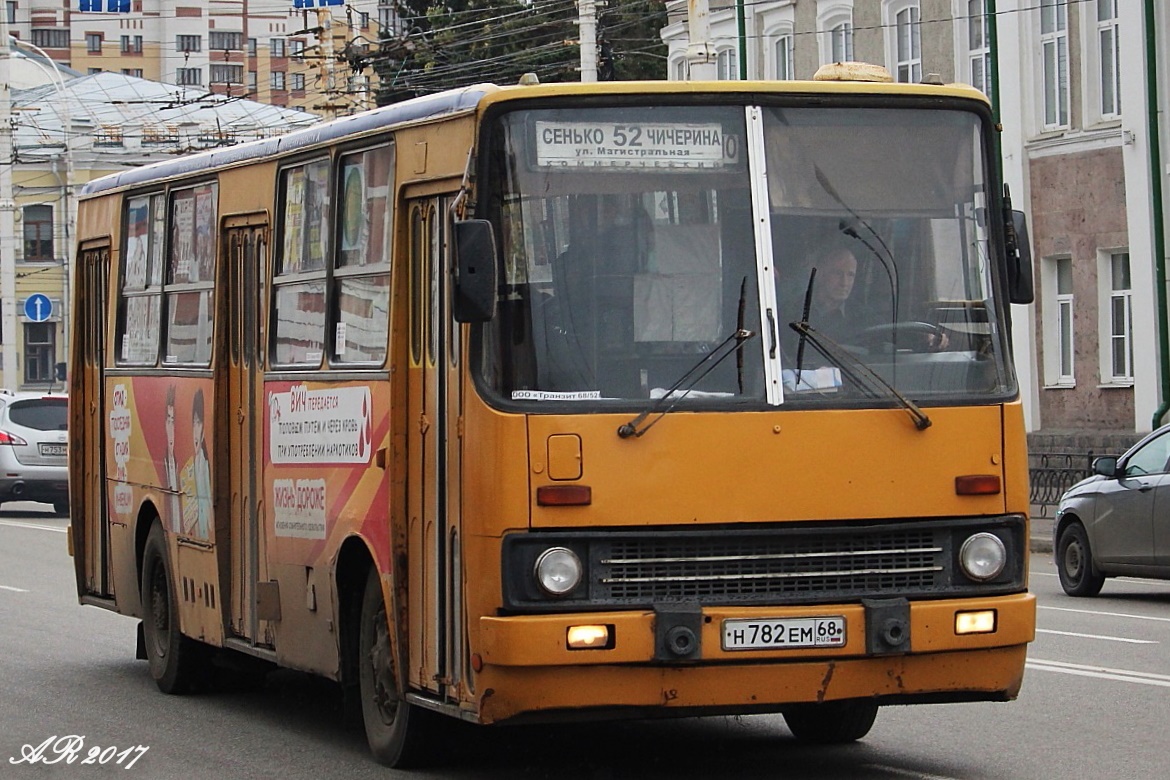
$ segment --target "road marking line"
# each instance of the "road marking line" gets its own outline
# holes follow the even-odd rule
[[[38,530],[43,530],[64,533],[68,532],[66,528],[29,523],[3,520],[0,520],[0,526],[5,526]]]
[[[1170,622],[1170,618],[1166,617],[1148,616],[1125,613],[1119,613],[1070,608],[1065,608],[1046,606],[1039,606],[1038,609],[1091,615],[1109,617],[1116,617],[1146,620],[1160,622]]]
[[[1026,662],[1026,668],[1041,671],[1046,671],[1118,681],[1136,683],[1161,687],[1170,687],[1170,676],[1150,673],[1139,672],[1096,666],[1090,666],[1039,659],[1031,659]]]
[[[914,778],[917,780],[956,780],[953,777],[920,772],[886,765],[874,764],[865,764],[861,766],[868,769],[873,769],[881,772],[903,777]]]
[[[1100,635],[1052,630],[1040,629],[1036,629],[1037,633],[1053,634],[1074,637],[1115,641],[1138,644],[1155,644],[1160,643],[1156,640],[1144,640],[1112,636]]]
[[[1111,577],[1110,580],[1120,583],[1126,583],[1170,587],[1170,582],[1165,580],[1136,577],[1123,576],[1121,577]],[[1037,576],[1044,576],[1058,578],[1060,574],[1049,572],[1032,571],[1031,574]]]
[[[9,586],[0,585],[0,590],[4,590],[21,593],[27,593],[31,591],[25,589]]]

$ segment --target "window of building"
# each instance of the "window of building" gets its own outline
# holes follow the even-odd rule
[[[258,77],[256,71],[248,71],[247,76],[247,87],[250,94],[256,94],[258,89]]]
[[[1121,109],[1119,54],[1118,0],[1097,0],[1096,5],[1097,22],[1096,26],[1098,63],[1099,70],[1100,112],[1103,118],[1113,118],[1120,115]]]
[[[285,90],[285,72],[281,71],[272,71],[270,74],[270,87],[274,90]]]
[[[724,48],[717,51],[716,58],[716,78],[719,80],[738,80],[740,76],[737,52],[734,48]]]
[[[823,64],[853,60],[853,0],[818,0],[816,7],[817,13],[816,26],[819,51],[819,61]]]
[[[1050,258],[1044,263],[1045,286],[1049,291],[1046,300],[1044,323],[1045,362],[1046,384],[1050,386],[1071,386],[1075,383],[1074,370],[1074,299],[1072,265],[1071,257]]]
[[[125,68],[120,71],[125,75],[137,78],[143,78],[143,69],[139,68]]]
[[[1105,297],[1101,311],[1106,321],[1102,323],[1102,344],[1107,346],[1102,351],[1102,378],[1104,383],[1119,384],[1133,384],[1133,360],[1132,284],[1129,253],[1124,251],[1103,252],[1099,278],[1109,284],[1103,284]]]
[[[397,18],[394,4],[379,4],[377,11],[377,16],[380,35],[389,35],[394,34],[397,30],[396,22]]]
[[[24,322],[24,358],[25,364],[24,381],[28,383],[54,382],[54,366],[56,362],[56,336],[57,322]]]
[[[124,54],[141,54],[143,46],[143,37],[139,35],[137,36],[122,35],[120,42],[120,51]]]
[[[209,31],[209,49],[214,50],[242,50],[243,37],[241,32],[217,31]]]
[[[291,76],[291,89],[294,91],[304,91],[305,87],[305,75],[302,73],[293,73]]]
[[[70,33],[69,29],[55,28],[35,28],[31,30],[31,42],[38,47],[46,49],[66,49],[70,48]]]
[[[284,38],[271,38],[269,42],[270,52],[270,56],[276,58],[282,58],[286,56],[286,42]]]
[[[247,39],[247,50],[248,56],[253,57],[257,56],[258,44],[258,40],[252,36]]]
[[[98,74],[103,72],[103,69],[98,67],[88,67],[87,70],[87,75],[93,75]]]
[[[1067,0],[1040,0],[1040,19],[1043,91],[1043,124],[1045,131],[1067,127],[1069,120],[1069,74],[1067,20]]]
[[[830,29],[830,40],[831,62],[853,61],[853,31],[851,22],[842,22]]]
[[[987,30],[986,0],[967,0],[967,78],[970,84],[990,97],[992,89],[991,56]]]
[[[53,233],[53,209],[51,205],[38,204],[26,206],[22,209],[23,235],[23,257],[26,262],[50,262],[54,260]]]
[[[176,84],[184,86],[197,86],[202,85],[202,68],[178,68],[176,71]]]
[[[298,39],[289,40],[289,52],[290,56],[298,60],[303,59],[305,48],[305,41]]]
[[[202,35],[176,35],[176,48],[179,53],[200,52],[202,48]]]
[[[231,84],[235,83],[239,84],[243,83],[243,65],[238,65],[217,63],[209,66],[209,71],[210,83],[215,84]]]
[[[100,54],[102,50],[103,37],[101,33],[87,33],[85,36],[87,52],[93,54]]]
[[[792,30],[787,30],[776,35],[772,48],[773,58],[773,70],[774,78],[778,80],[790,80],[795,79],[793,36]]]
[[[16,24],[16,12],[18,4],[16,0],[6,0],[6,6],[7,20],[10,25]]]
[[[902,7],[892,6],[888,7],[893,11],[893,35],[894,74],[896,81],[904,83],[919,83],[922,79],[922,70],[920,10],[916,2]]]
[[[359,12],[359,25],[360,29],[365,30],[369,29],[370,25],[370,14],[367,12]]]
[[[680,81],[684,81],[688,80],[688,75],[689,71],[688,62],[685,57],[681,57],[673,62],[672,70],[673,80]]]

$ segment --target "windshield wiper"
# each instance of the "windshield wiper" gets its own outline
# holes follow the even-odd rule
[[[825,335],[817,331],[807,322],[791,322],[790,327],[807,340],[828,360],[834,364],[857,384],[868,387],[874,395],[880,390],[897,401],[908,412],[917,430],[924,430],[931,426],[932,422],[922,409],[844,347]]]
[[[640,437],[687,395],[705,376],[731,354],[739,352],[747,341],[755,336],[754,332],[739,327],[714,349],[705,355],[693,366],[689,369],[659,398],[646,409],[630,421],[619,426],[617,433],[621,438]],[[657,417],[643,427],[638,428],[649,416],[657,413]]]

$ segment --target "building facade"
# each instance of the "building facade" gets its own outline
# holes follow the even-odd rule
[[[320,7],[311,0],[301,4],[315,7],[296,8],[293,0],[208,0],[199,3],[182,0],[127,0],[128,12],[95,12],[78,10],[89,5],[79,0],[6,0],[10,31],[17,38],[40,48],[55,60],[85,74],[109,72],[205,90],[215,93],[330,115],[340,115],[373,107],[372,68],[365,66],[363,56],[377,47],[380,27],[393,17],[391,5],[377,0],[347,0],[346,4]]]
[[[691,29],[702,30],[688,15],[689,2],[669,3],[670,23],[661,33],[669,48],[668,78],[683,79],[710,52],[717,78],[806,79],[827,62],[854,60],[884,64],[898,82],[932,78],[970,83],[993,97],[1001,116],[1003,164],[1015,207],[1029,213],[1037,302],[1013,311],[1017,359],[1033,454],[1064,458],[1074,471],[1087,469],[1093,454],[1117,453],[1167,417],[1170,360],[1162,341],[1166,330],[1164,298],[1157,289],[1165,280],[1165,211],[1152,193],[1166,186],[1166,168],[1153,162],[1168,159],[1170,130],[1156,122],[1168,99],[1165,3],[1154,0],[778,0],[737,5],[736,0],[710,0],[706,46],[691,46]]]
[[[321,121],[319,116],[308,112],[208,93],[197,87],[182,87],[105,71],[96,74],[41,79],[41,83],[11,89],[13,166],[9,180],[11,193],[0,192],[0,204],[11,203],[14,228],[9,235],[0,235],[0,272],[13,274],[0,285],[8,294],[1,303],[4,316],[12,319],[13,343],[5,343],[0,386],[13,390],[62,389],[56,366],[67,361],[69,355],[71,280],[77,193],[86,182],[104,175],[191,152],[277,135]],[[43,71],[20,69],[30,77]]]

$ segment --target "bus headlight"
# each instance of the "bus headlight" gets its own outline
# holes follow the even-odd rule
[[[1003,570],[1007,561],[1006,548],[1001,539],[992,533],[980,532],[971,536],[964,541],[959,551],[959,561],[964,574],[972,580],[983,582],[996,578]]]
[[[564,596],[572,592],[580,584],[582,576],[582,566],[579,558],[573,551],[563,547],[554,547],[546,550],[537,558],[534,568],[534,575],[541,589],[551,596]]]

